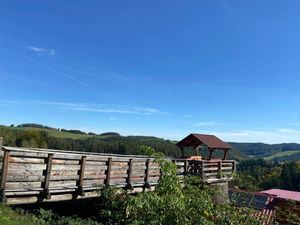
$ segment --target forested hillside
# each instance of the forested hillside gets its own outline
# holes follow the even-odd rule
[[[265,160],[280,161],[295,161],[300,160],[300,144],[294,143],[271,144],[257,143],[241,143],[232,142],[228,143],[235,149],[237,149],[241,152],[251,157],[258,158],[264,158]]]
[[[257,191],[271,189],[276,188],[294,191],[300,191],[300,164],[295,162],[289,162],[284,164],[276,162],[268,162],[262,159],[252,159],[250,160],[246,160],[238,164],[237,169],[238,170],[237,177],[232,181],[232,185],[246,190]]]
[[[175,146],[176,141],[166,140],[161,138],[145,136],[122,136],[115,132],[107,132],[99,134],[91,132],[85,132],[78,130],[69,130],[61,128],[55,128],[38,124],[31,123],[29,124],[23,124],[16,126],[0,126],[0,136],[4,137],[4,144],[12,146],[33,147],[60,149],[79,151],[86,151],[107,153],[130,154],[139,154],[139,149],[141,145],[146,145],[164,153],[169,156],[176,157],[181,156],[181,151]],[[300,144],[292,143],[275,144],[253,143],[242,143],[230,142],[229,144],[234,148],[228,153],[228,158],[240,161],[246,160],[250,157],[259,158],[263,158],[268,161],[295,161],[300,160]],[[193,155],[195,151],[185,151],[186,156]],[[221,158],[222,153],[215,152],[214,155]],[[206,156],[206,152],[202,152],[202,156]]]
[[[175,144],[176,142],[155,137],[143,136],[122,136],[115,132],[108,132],[100,134],[91,133],[87,133],[77,130],[58,129],[36,124],[24,124],[17,126],[0,126],[0,136],[4,138],[4,145],[24,147],[33,147],[44,148],[61,149],[77,151],[85,151],[105,153],[128,154],[141,154],[140,147],[144,145],[151,147],[163,153],[168,156],[177,157],[181,157],[181,151]],[[235,159],[239,161],[246,159],[248,157],[237,150],[229,151],[228,158],[231,159]],[[189,151],[187,150],[184,155],[188,156],[194,154],[194,151]],[[219,156],[217,152],[215,156]]]

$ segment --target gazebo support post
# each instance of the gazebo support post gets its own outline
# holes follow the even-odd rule
[[[224,149],[224,155],[223,160],[226,160],[228,150],[226,149]]]
[[[214,149],[209,149],[209,156],[208,160],[211,160],[212,158],[212,151],[213,153]]]
[[[196,154],[196,156],[199,156],[199,150],[201,146],[199,145],[194,147]]]
[[[184,158],[184,148],[180,148],[181,150],[181,157]]]

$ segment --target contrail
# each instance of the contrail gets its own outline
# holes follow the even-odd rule
[[[95,87],[89,84],[88,83],[81,80],[75,78],[69,75],[54,68],[40,63],[33,60],[29,58],[22,56],[21,57],[32,63],[40,66],[49,71],[54,72],[59,75],[69,80],[76,82],[89,88],[95,88]]]

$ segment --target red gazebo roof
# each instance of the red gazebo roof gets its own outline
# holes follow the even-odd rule
[[[191,134],[187,136],[187,137],[180,141],[176,144],[179,148],[183,149],[183,148],[191,146],[192,147],[196,147],[202,144],[203,144],[209,148],[212,149],[221,149],[228,150],[232,148],[230,145],[224,142],[215,136],[214,135],[200,134]]]

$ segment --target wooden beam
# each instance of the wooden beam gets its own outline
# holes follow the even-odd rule
[[[232,164],[232,172],[235,172],[236,170],[236,161],[233,161]]]
[[[0,148],[2,148],[3,142],[3,138],[1,136],[0,138]]]
[[[200,175],[203,181],[207,180],[206,179],[205,171],[204,168],[205,170],[204,166],[205,168],[204,160],[202,160],[200,161],[201,169]]]
[[[213,149],[208,149],[209,151],[209,156],[208,160],[211,160],[212,158],[212,152],[215,150]]]
[[[151,187],[149,183],[149,173],[150,169],[149,171],[150,163],[150,159],[147,159],[146,164],[145,176],[144,183],[145,181],[144,186],[144,188],[150,189]]]
[[[225,149],[224,151],[224,155],[223,160],[226,160],[228,149]]]
[[[199,156],[199,150],[201,146],[202,145],[197,145],[199,146],[195,146],[195,148],[196,156]]]
[[[133,159],[131,158],[130,160],[129,158],[128,169],[127,182],[126,189],[130,189],[131,191],[133,189],[132,182],[132,177],[133,163]]]
[[[82,159],[80,161],[80,169],[78,175],[79,175],[79,179],[77,183],[78,188],[77,190],[77,194],[81,196],[84,196],[85,194],[83,188],[84,173],[85,169],[86,161],[86,156],[82,156]]]
[[[3,153],[4,149],[2,149],[3,142],[3,138],[1,136],[0,138],[0,155],[2,158],[4,154]]]
[[[0,187],[0,193],[1,201],[2,203],[6,203],[7,201],[5,193],[6,184],[8,168],[10,153],[10,151],[6,150],[4,153],[2,165],[2,171]]]
[[[108,158],[107,165],[106,176],[105,185],[108,186],[110,185],[111,168],[112,166],[112,158]]]
[[[221,176],[218,178],[221,178],[222,174],[222,161],[220,161],[222,160],[218,161],[218,176]]]
[[[42,199],[47,199],[47,200],[51,199],[51,196],[49,190],[50,179],[52,166],[53,154],[48,154],[48,158],[46,160],[46,165],[45,180],[43,184],[43,194]]]
[[[184,163],[184,176],[187,176],[188,174],[188,165],[189,167],[188,162],[189,164],[188,160],[185,160]]]

